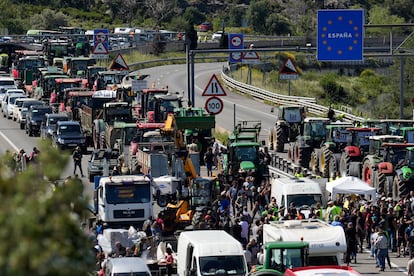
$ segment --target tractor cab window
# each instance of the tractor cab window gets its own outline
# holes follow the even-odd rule
[[[301,122],[302,118],[302,113],[301,115],[300,109],[287,109],[285,110],[284,119],[287,121],[293,123],[297,123]]]

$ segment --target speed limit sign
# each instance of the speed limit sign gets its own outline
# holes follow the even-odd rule
[[[219,114],[223,109],[223,103],[221,99],[217,97],[211,97],[209,98],[208,98],[205,104],[205,108],[208,113],[215,115]]]

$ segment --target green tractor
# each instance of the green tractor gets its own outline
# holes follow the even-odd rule
[[[398,199],[408,195],[411,190],[414,190],[414,147],[406,147],[406,155],[402,165],[398,168],[396,168],[393,183],[392,191],[392,195],[393,199]]]
[[[311,164],[311,159],[312,151],[316,148],[320,148],[326,138],[326,125],[331,121],[327,118],[309,117],[304,119],[303,127],[303,131],[300,136],[297,137],[295,142],[289,144],[288,151],[288,155],[287,159],[294,165],[306,168]]]
[[[268,143],[270,150],[275,150],[278,152],[283,152],[285,143],[294,142],[298,136],[302,133],[303,129],[303,122],[305,117],[306,111],[304,107],[298,106],[279,106],[277,120],[274,128],[269,130]]]
[[[405,159],[407,148],[414,146],[414,144],[405,143],[402,136],[388,135],[379,135],[370,137],[369,153],[364,158],[362,168],[362,179],[371,186],[376,188],[379,194],[388,194],[392,193],[395,169],[401,166]]]
[[[285,270],[289,268],[298,267],[303,267],[309,265],[309,243],[301,241],[277,241],[275,242],[270,242],[265,244],[264,249],[264,254],[265,256],[263,264],[255,265],[249,275],[254,276],[266,276],[271,275],[280,276],[284,275]]]
[[[326,125],[326,139],[323,143],[321,148],[315,148],[312,153],[311,158],[310,164],[310,168],[314,173],[324,177],[334,178],[338,171],[340,158],[343,150],[347,144],[348,139],[349,135],[349,128],[353,126],[351,123],[340,122],[337,122]]]
[[[261,128],[261,122],[257,121],[241,121],[236,126],[233,132],[229,137],[229,141],[227,147],[227,151],[223,156],[224,171],[227,176],[229,181],[236,179],[240,176],[245,176],[251,173],[259,184],[264,174],[264,164],[260,159],[259,153],[261,144],[259,142],[259,135]]]

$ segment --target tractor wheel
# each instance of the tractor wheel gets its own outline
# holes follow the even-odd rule
[[[104,131],[101,131],[101,132],[99,136],[99,141],[100,149],[105,149],[106,147],[106,136]]]
[[[382,194],[386,192],[386,183],[387,181],[385,173],[379,172],[375,174],[376,178],[374,182],[376,186],[377,192],[378,194]]]
[[[164,195],[157,195],[157,203],[159,206],[159,207],[163,208],[167,206],[168,204],[168,196]]]
[[[362,180],[372,187],[376,187],[374,185],[374,170],[370,161],[368,160],[366,160],[363,165],[362,170]]]
[[[328,148],[324,147],[322,147],[321,152],[319,163],[319,170],[321,173],[323,178],[324,177],[328,177],[329,175],[329,161],[331,158],[332,153]]]
[[[311,155],[310,148],[306,147],[301,147],[300,144],[296,144],[296,150],[297,164],[302,167],[307,169],[309,165],[311,157]]]
[[[349,167],[349,176],[354,176],[360,178],[361,178],[361,163],[359,162],[350,162]]]
[[[268,137],[267,137],[268,139],[267,144],[269,148],[269,150],[273,151],[274,150],[273,139],[273,129],[269,129]]]
[[[337,155],[333,154],[332,154],[330,159],[329,160],[329,179],[335,179],[336,176],[339,171],[338,168],[339,159]]]
[[[346,152],[344,152],[341,156],[339,164],[339,171],[341,176],[346,176],[350,175],[350,167],[351,159],[348,153]]]
[[[401,180],[401,176],[400,178],[397,174],[394,178],[392,189],[392,198],[396,200],[397,200],[404,197],[409,194],[409,184],[406,182]]]
[[[284,150],[284,145],[287,140],[286,134],[283,128],[279,126],[277,126],[276,129],[276,151],[279,152],[283,152]]]
[[[288,145],[288,149],[287,158],[289,162],[294,163],[294,145],[296,144],[292,143]]]
[[[309,169],[310,169],[312,173],[317,174],[318,174],[319,170],[318,163],[319,162],[318,157],[318,153],[319,149],[314,149],[316,150],[312,151],[309,165]]]

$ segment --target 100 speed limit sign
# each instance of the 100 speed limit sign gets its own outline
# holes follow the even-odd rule
[[[215,115],[220,113],[223,109],[223,103],[221,99],[217,97],[211,97],[209,98],[208,98],[205,104],[205,110],[209,113]]]

